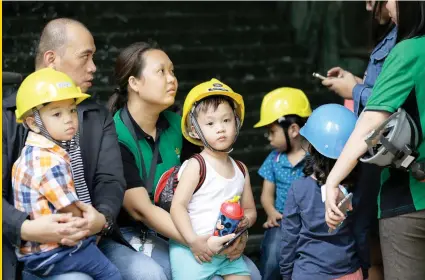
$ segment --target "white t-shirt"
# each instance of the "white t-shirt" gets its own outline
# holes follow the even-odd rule
[[[204,183],[192,197],[188,205],[188,212],[194,232],[198,235],[213,234],[216,224],[222,203],[233,198],[235,195],[242,196],[245,180],[243,173],[232,158],[230,158],[236,174],[231,179],[227,179],[218,174],[205,158],[206,168],[206,177]],[[178,175],[178,180],[186,166],[188,161],[185,161],[180,168]]]

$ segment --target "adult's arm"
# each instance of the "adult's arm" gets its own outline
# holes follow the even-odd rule
[[[175,226],[171,218],[170,214],[163,209],[153,204],[150,199],[146,188],[140,187],[132,188],[126,191],[124,197],[124,207],[133,218],[145,224],[153,229],[157,232],[164,236],[172,239],[182,244],[187,244]]]
[[[17,210],[3,197],[2,200],[2,211],[3,217],[2,221],[3,233],[3,238],[6,238],[12,245],[16,246],[20,246],[21,242],[21,228],[24,221],[28,218],[27,214]]]
[[[391,115],[387,112],[367,111],[362,113],[358,121],[354,130],[346,144],[342,152],[329,175],[326,182],[326,194],[327,194],[325,203],[326,207],[326,221],[333,230],[344,219],[345,215],[337,208],[337,202],[340,190],[338,186],[350,173],[354,169],[358,162],[358,160],[367,150],[367,145],[364,140],[371,131],[375,129]]]
[[[27,218],[28,215],[26,213],[16,210],[13,205],[9,203],[8,199],[11,194],[11,176],[12,162],[9,162],[8,151],[12,149],[12,147],[9,147],[7,139],[8,135],[8,126],[12,120],[9,119],[10,113],[6,108],[2,108],[2,177],[2,209],[3,217],[2,221],[3,231],[3,238],[6,238],[12,245],[19,246],[21,242],[21,227],[23,223]]]
[[[170,214],[161,208],[153,204],[150,199],[149,195],[144,185],[144,182],[139,173],[140,173],[134,158],[134,156],[126,146],[120,143],[121,155],[124,168],[124,175],[126,182],[126,190],[124,196],[124,207],[131,216],[136,220],[145,224],[164,236],[172,239],[180,243],[185,244],[183,237],[179,233],[171,219]]]
[[[372,93],[372,88],[367,86],[368,85],[357,83],[354,87],[352,91],[352,96],[354,101],[355,107],[355,112],[359,113],[360,109],[366,107],[367,102]]]
[[[121,159],[121,155],[114,123],[110,113],[104,112],[105,116],[103,124],[103,136],[101,140],[101,144],[94,180],[94,188],[93,205],[98,211],[106,216],[110,216],[116,218],[121,208],[123,200],[125,187],[125,182],[123,172],[123,167]]]
[[[370,97],[364,112],[361,115],[352,134],[346,144],[341,154],[329,175],[326,182],[327,197],[326,198],[326,222],[331,228],[335,228],[338,223],[343,220],[344,215],[339,210],[336,205],[336,201],[338,196],[338,185],[352,170],[356,165],[359,157],[363,155],[367,150],[367,146],[364,139],[371,131],[375,129],[393,113],[404,104],[411,93],[415,85],[414,79],[411,75],[410,69],[414,67],[417,59],[406,52],[406,48],[399,43],[392,51],[384,63],[383,69],[376,82],[373,89],[373,93]]]

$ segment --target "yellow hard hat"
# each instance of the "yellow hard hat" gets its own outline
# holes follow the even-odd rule
[[[302,90],[293,88],[286,87],[282,87],[274,90],[265,95],[262,102],[261,106],[260,115],[260,121],[254,125],[254,128],[265,126],[270,124],[277,120],[281,117],[287,115],[297,115],[301,117],[306,117],[310,116],[312,112],[308,98]]]
[[[189,135],[191,128],[188,122],[188,118],[189,114],[193,107],[195,103],[209,96],[216,95],[221,95],[226,96],[230,98],[234,101],[235,105],[235,111],[238,116],[240,121],[240,125],[242,125],[244,118],[245,110],[243,98],[240,94],[234,92],[230,87],[214,78],[209,81],[200,84],[191,89],[191,90],[186,97],[183,108],[182,118],[181,123],[181,127],[183,135],[187,140],[196,145],[201,146],[203,145],[202,141],[194,138]]]
[[[24,79],[18,90],[16,100],[16,109],[15,113],[17,122],[21,123],[26,113],[35,108],[46,103],[70,99],[76,99],[76,104],[78,104],[90,96],[90,95],[81,92],[80,88],[76,86],[72,79],[63,73],[50,68],[44,68],[33,73]]]

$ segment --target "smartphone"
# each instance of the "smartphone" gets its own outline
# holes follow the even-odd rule
[[[225,243],[221,249],[216,253],[219,254],[226,249],[232,245],[236,240],[238,238],[247,230],[249,229],[247,227],[243,229],[236,234],[232,239]]]
[[[353,193],[350,193],[342,199],[338,204],[337,206],[345,215],[347,211],[349,206],[352,201]],[[329,227],[328,233],[330,233],[334,230],[330,228]],[[342,225],[343,222],[341,222],[337,227],[337,228]]]
[[[323,80],[327,78],[322,75],[318,73],[315,72],[312,74],[313,77]]]
[[[338,205],[338,207],[345,215],[348,210],[348,208],[352,200],[353,194],[354,193],[350,193],[346,196],[345,196],[343,200],[342,199]]]

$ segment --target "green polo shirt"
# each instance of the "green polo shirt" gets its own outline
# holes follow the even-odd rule
[[[425,36],[415,38],[402,41],[395,46],[384,63],[382,71],[377,80],[373,89],[372,95],[369,99],[365,110],[374,111],[384,111],[392,113],[396,112],[398,108],[403,107],[415,121],[420,131],[420,144],[418,150],[420,154],[418,161],[425,161],[425,145],[424,140],[425,118]],[[414,179],[410,173],[388,168],[382,172],[380,193],[378,199],[379,210],[378,217],[383,218],[391,217],[409,213],[425,209],[425,184]]]
[[[153,187],[152,192],[154,192],[157,183],[161,175],[166,171],[172,167],[180,164],[180,154],[182,147],[181,118],[182,117],[170,111],[165,111],[160,114],[159,122],[166,123],[159,126],[157,124],[159,136],[159,153],[158,158],[161,159],[156,161],[156,168],[154,176]],[[121,118],[121,109],[114,116],[114,120],[118,137],[118,140],[120,144],[125,146],[132,155],[137,166],[140,178],[145,182],[148,178],[143,178],[142,165],[142,156],[146,171],[147,176],[150,172],[153,155],[153,141],[150,142],[147,138],[148,137],[138,136],[137,143],[131,133],[124,123]],[[135,187],[140,187],[140,185],[127,186],[127,189]],[[142,154],[140,156],[137,146],[138,145]],[[136,129],[136,134],[140,134]],[[136,123],[133,119],[132,123]]]

